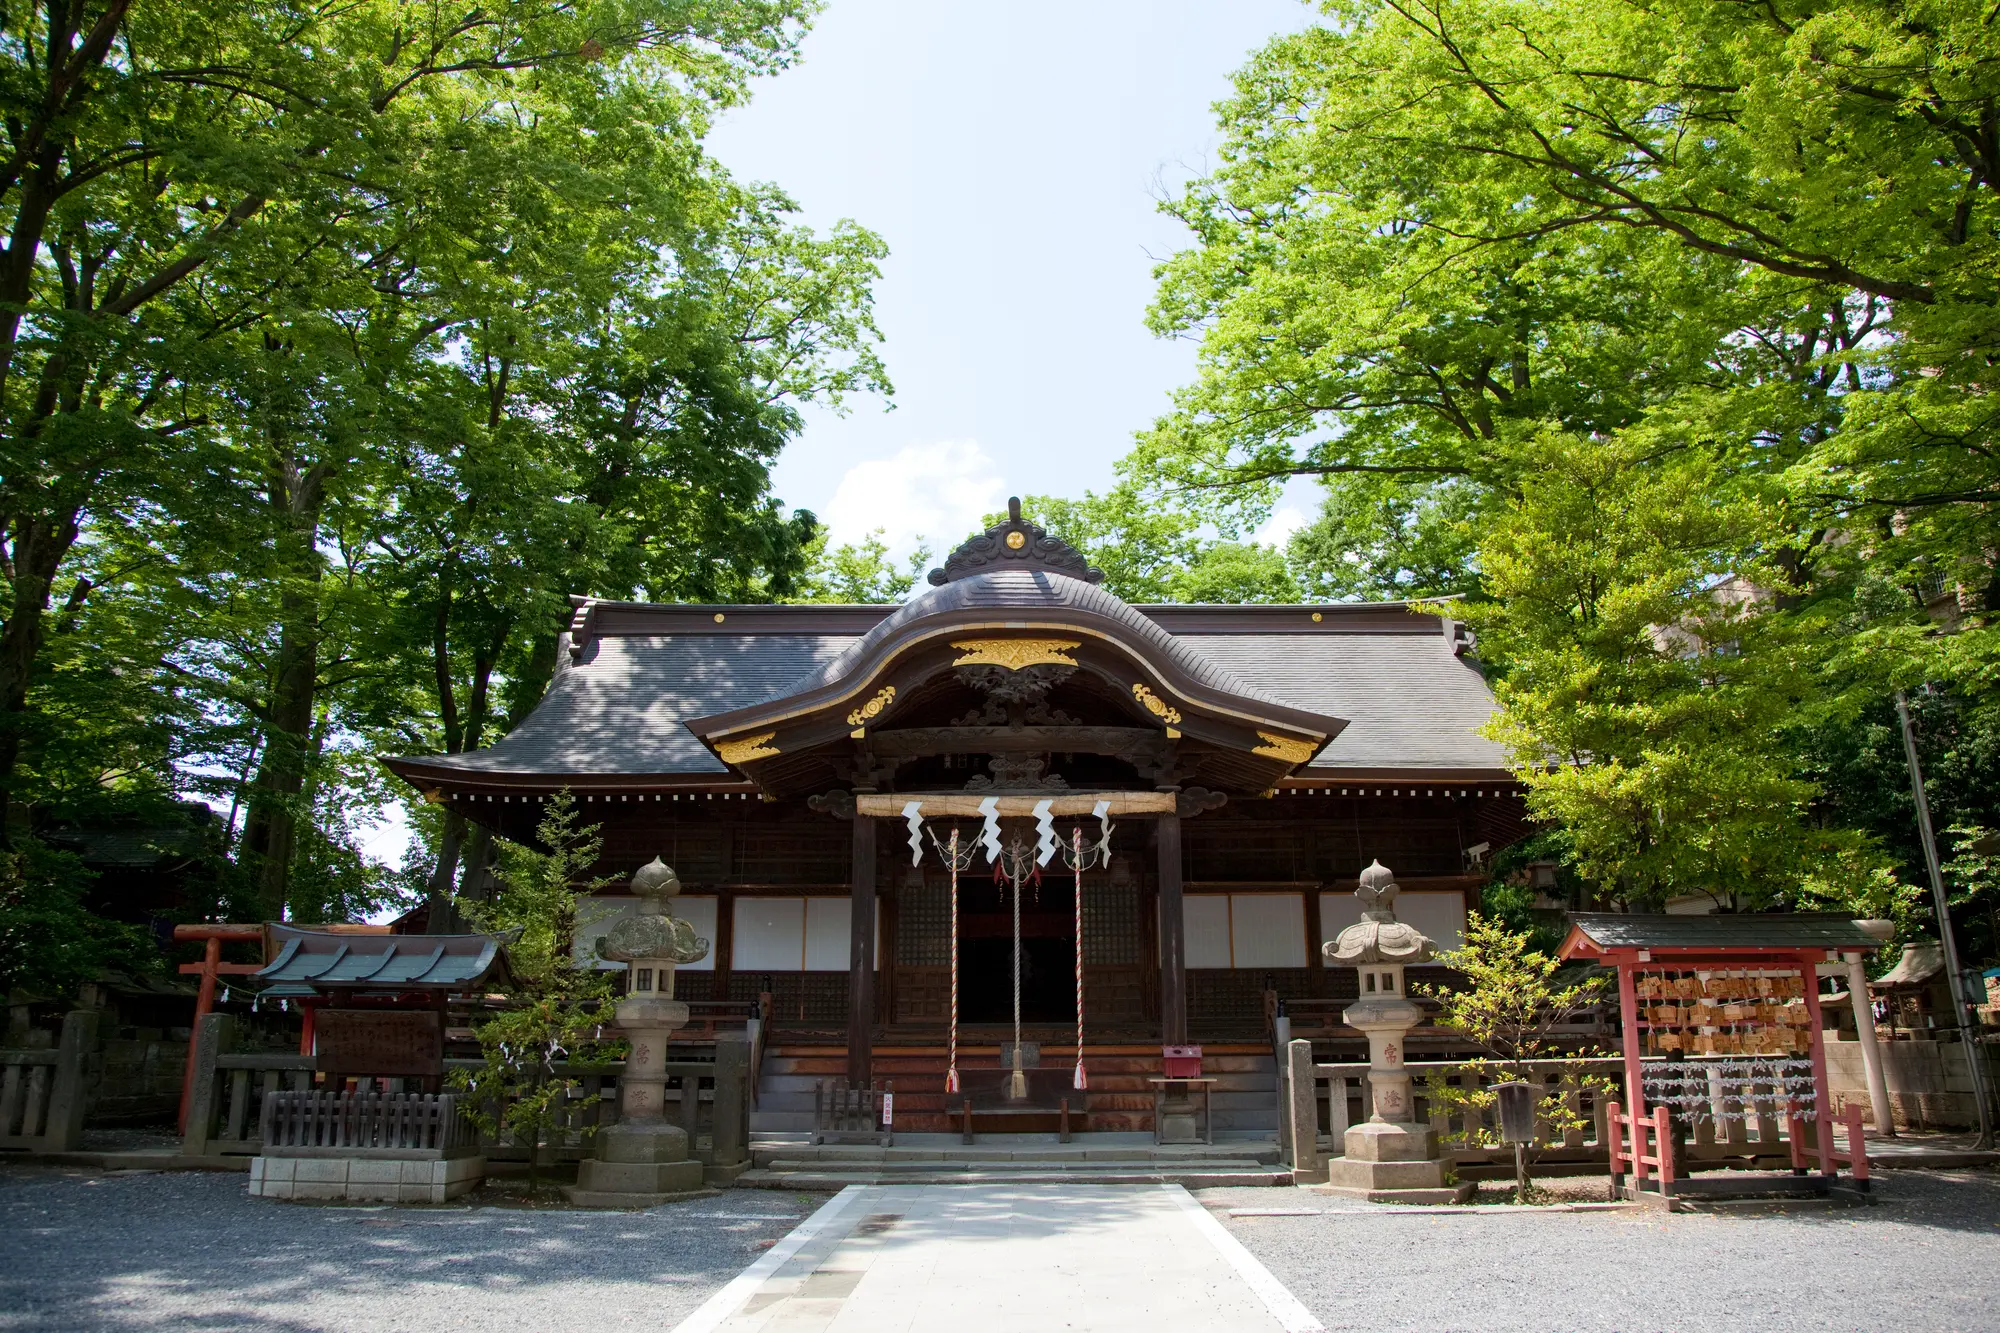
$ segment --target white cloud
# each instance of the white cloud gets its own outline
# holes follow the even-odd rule
[[[978,526],[983,515],[1004,509],[1007,490],[993,459],[972,439],[909,445],[890,458],[865,460],[847,469],[823,515],[835,545],[858,542],[879,527],[893,556],[901,558],[923,543],[939,557]]]
[[[1281,549],[1285,547],[1293,534],[1309,524],[1309,517],[1301,508],[1287,505],[1275,510],[1266,521],[1251,537],[1254,542]]]

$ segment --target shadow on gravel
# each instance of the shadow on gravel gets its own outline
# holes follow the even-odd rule
[[[42,1330],[316,1330],[422,1326],[426,1306],[449,1306],[459,1327],[567,1327],[613,1291],[661,1311],[691,1308],[748,1264],[822,1200],[748,1190],[637,1213],[286,1204],[248,1197],[241,1174],[102,1173],[54,1168],[0,1167],[0,1328]],[[477,1317],[487,1310],[508,1315],[494,1322]]]

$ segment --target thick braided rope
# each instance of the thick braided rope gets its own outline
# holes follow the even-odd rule
[[[1021,1068],[1021,924],[1020,920],[1022,879],[1009,876],[1013,895],[1013,997],[1014,1057],[1011,1063],[1014,1068]]]
[[[1087,1087],[1083,1052],[1084,1008],[1083,915],[1083,856],[1081,846],[1081,826],[1073,829],[1073,862],[1076,873],[1074,895],[1074,942],[1076,998],[1076,1065],[1073,1086],[1080,1090]]]
[[[950,957],[948,1063],[946,1093],[958,1093],[960,1089],[956,1060],[958,1030],[959,976],[958,914],[959,838],[958,830],[954,827],[951,834],[949,846],[950,878]]]

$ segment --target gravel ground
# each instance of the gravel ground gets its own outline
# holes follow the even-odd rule
[[[387,1207],[293,1204],[250,1198],[241,1173],[121,1173],[12,1165],[0,1168],[0,1329],[87,1333],[171,1328],[216,1333],[478,1329],[481,1333],[634,1326],[666,1331],[818,1206],[825,1198],[766,1191],[738,1191],[631,1214],[477,1206]]]
[[[1873,1208],[1776,1210],[1752,1215],[1675,1215],[1629,1212],[1568,1213],[1493,1205],[1462,1213],[1429,1213],[1356,1203],[1306,1191],[1217,1189],[1196,1196],[1331,1330],[1493,1333],[1497,1330],[1712,1330],[1745,1333],[2000,1329],[2000,1177],[1988,1172],[1903,1171],[1879,1174]],[[1319,1216],[1227,1216],[1230,1208],[1321,1208]]]
[[[483,1206],[415,1208],[285,1204],[249,1198],[241,1174],[115,1172],[0,1166],[0,1330],[188,1330],[212,1333],[476,1329],[484,1333],[586,1326],[669,1328],[822,1202],[824,1197],[744,1190],[633,1214]],[[1355,1203],[1303,1190],[1202,1190],[1198,1196],[1331,1329],[1489,1333],[1496,1330],[1809,1330],[2000,1330],[2000,1174],[1899,1171],[1878,1178],[1878,1207],[1712,1216],[1611,1212],[1564,1213],[1498,1206],[1442,1214]],[[1313,1216],[1228,1216],[1228,1209],[1322,1209]]]

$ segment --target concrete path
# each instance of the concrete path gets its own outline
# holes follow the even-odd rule
[[[1048,1329],[1150,1332],[1169,1327],[1266,1333],[1306,1333],[1321,1326],[1180,1186],[850,1186],[683,1323],[674,1333],[879,1333]]]

